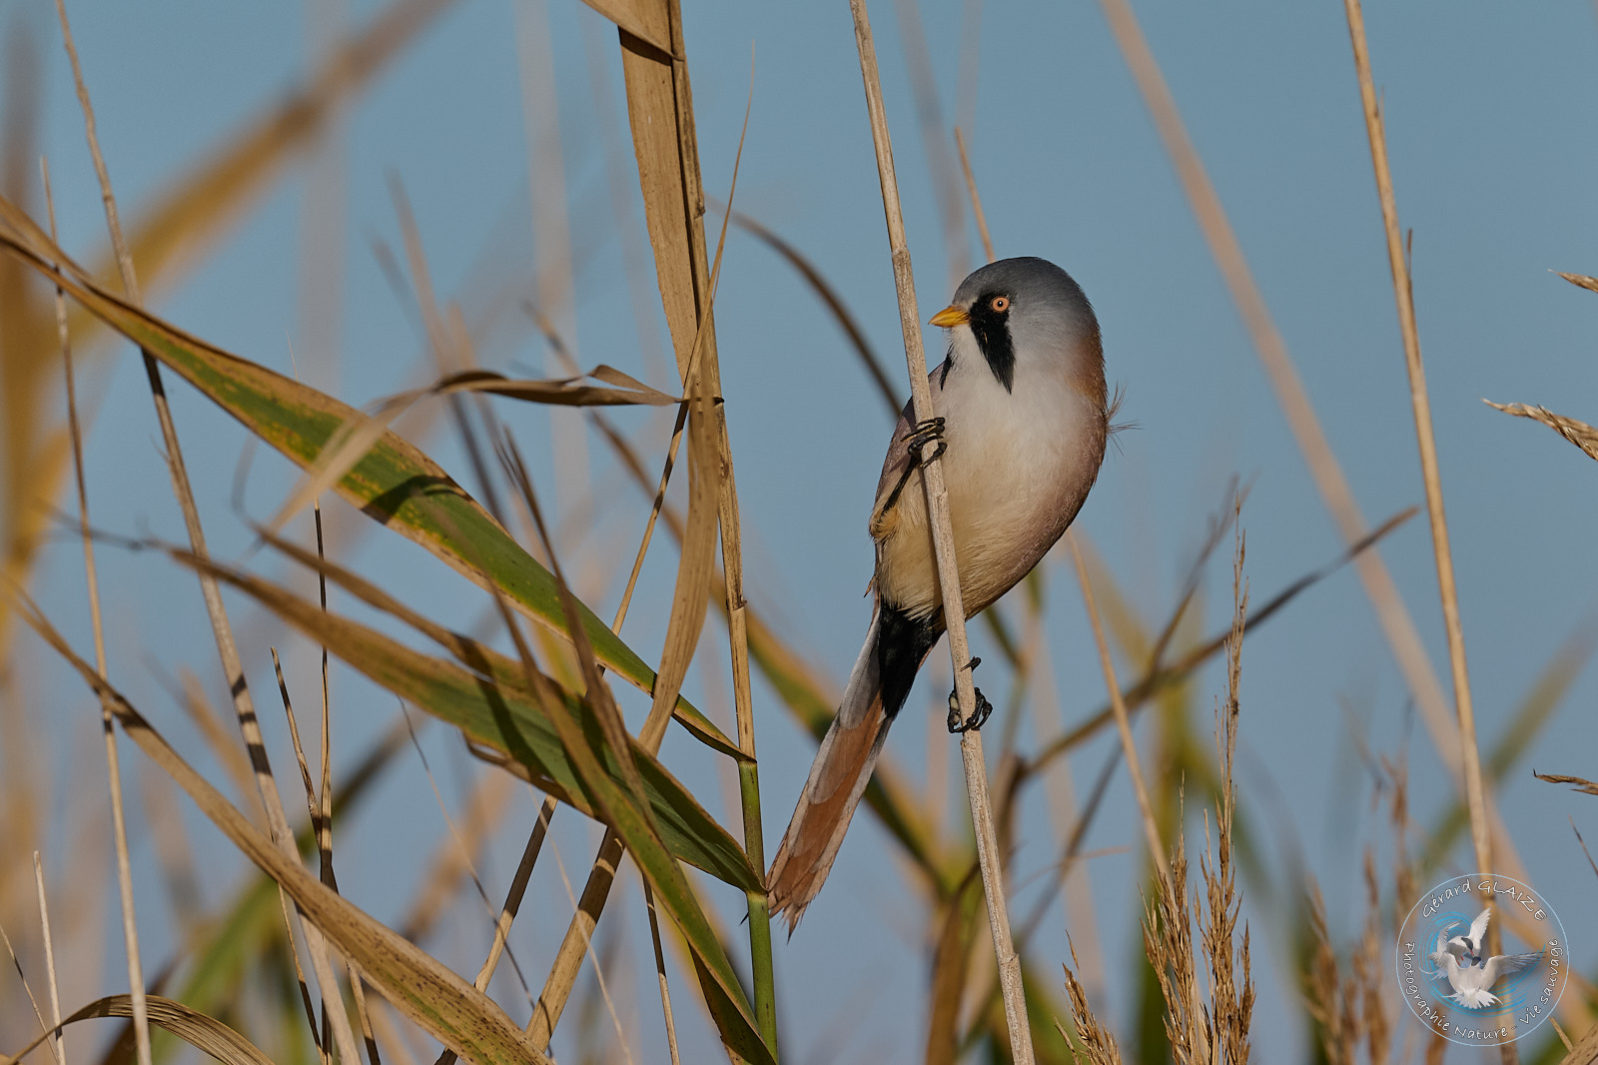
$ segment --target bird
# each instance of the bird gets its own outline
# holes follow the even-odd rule
[[[1113,405],[1107,392],[1099,321],[1086,295],[1067,271],[1040,257],[997,260],[972,272],[929,323],[948,330],[947,358],[929,373],[934,417],[919,423],[906,403],[889,443],[868,527],[875,546],[872,617],[866,637],[767,876],[769,906],[789,921],[789,935],[821,888],[876,764],[890,725],[906,700],[918,670],[946,628],[920,469],[924,444],[937,444],[929,459],[941,455],[964,609],[968,619],[992,604],[1030,572],[1073,522],[1098,477],[1109,435]],[[976,711],[966,723],[950,696],[949,731],[982,726],[992,708],[978,690]]]
[[[1539,962],[1543,956],[1541,952],[1494,956],[1484,959],[1472,952],[1467,955],[1476,959],[1476,963],[1462,965],[1459,953],[1469,949],[1456,942],[1460,937],[1449,938],[1447,928],[1439,934],[1431,960],[1436,964],[1438,976],[1446,980],[1453,993],[1446,996],[1469,1009],[1480,1009],[1499,1004],[1500,998],[1490,990],[1500,978],[1520,972]],[[1477,922],[1485,928],[1485,921],[1478,917]]]
[[[1490,908],[1484,908],[1471,923],[1467,935],[1450,937],[1447,942],[1446,950],[1468,965],[1480,964],[1481,960],[1481,952],[1491,913]]]

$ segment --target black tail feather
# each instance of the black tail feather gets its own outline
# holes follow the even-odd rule
[[[942,634],[941,614],[918,621],[884,600],[879,607],[879,634],[876,648],[884,714],[891,721],[905,702],[923,660]]]

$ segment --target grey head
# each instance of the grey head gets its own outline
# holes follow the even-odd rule
[[[1058,360],[1063,371],[1081,376],[1085,385],[1096,379],[1102,389],[1102,349],[1097,318],[1084,292],[1067,272],[1043,258],[1019,257],[995,261],[971,273],[959,286],[950,306],[932,318],[932,324],[951,327],[968,326],[995,377],[1008,389],[1013,389],[1016,367]]]

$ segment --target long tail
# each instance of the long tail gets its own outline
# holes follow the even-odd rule
[[[774,914],[786,914],[791,932],[822,886],[832,866],[855,809],[861,799],[883,745],[892,719],[883,713],[877,649],[880,625],[876,616],[849,679],[837,716],[823,739],[792,818],[776,854],[768,878],[769,901]]]
[[[865,642],[850,677],[837,714],[821,744],[789,826],[775,856],[768,878],[768,896],[773,914],[787,914],[791,932],[821,888],[833,864],[853,814],[864,793],[894,717],[905,700],[918,669],[943,629],[932,619],[912,620],[890,604],[879,603]]]

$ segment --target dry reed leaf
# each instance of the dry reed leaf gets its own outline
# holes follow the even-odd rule
[[[554,380],[519,380],[486,370],[465,370],[448,374],[431,385],[391,395],[373,404],[371,415],[360,411],[333,434],[307,472],[266,526],[273,532],[281,530],[291,519],[336,485],[387,432],[393,423],[422,399],[468,393],[491,394],[530,402],[567,406],[672,405],[682,400],[659,391],[614,368],[602,364],[586,375]],[[597,386],[583,383],[585,376],[604,383]]]
[[[303,915],[361,967],[372,984],[413,1021],[460,1055],[474,1061],[526,1061],[543,1065],[549,1061],[495,1003],[445,966],[330,889],[288,856],[182,759],[120,693],[82,660],[31,603],[15,594],[12,599],[29,625],[71,665],[114,713],[130,739],[177,782],[203,812],[250,859],[291,896]]]
[[[1590,457],[1598,460],[1598,430],[1586,423],[1557,414],[1544,407],[1516,403],[1502,404],[1483,399],[1485,403],[1493,408],[1518,417],[1527,418],[1541,423],[1553,429],[1568,441],[1579,448]]]
[[[256,526],[257,533],[269,544],[284,554],[319,573],[372,607],[405,622],[451,653],[458,661],[488,676],[498,684],[527,690],[521,666],[493,649],[444,627],[405,605],[380,587],[338,564],[317,556]],[[702,713],[686,702],[679,700],[674,715],[688,732],[714,750],[738,760],[746,757],[736,744]]]
[[[638,770],[652,757],[628,732],[601,676],[598,664],[579,627],[574,630],[574,645],[604,742],[590,732],[585,737],[572,717],[555,713],[551,716],[574,763],[598,804],[606,811],[609,826],[622,843],[691,948],[704,1003],[731,1058],[758,1065],[776,1062],[776,1051],[768,1046],[724,944],[715,932],[679,864],[662,844],[661,829],[649,804],[643,801],[644,784]],[[507,438],[507,465],[523,495],[551,563],[564,607],[574,623],[578,604],[564,580],[523,464]],[[531,681],[540,688],[553,687],[535,671],[515,627],[511,625]],[[620,754],[622,784],[599,763],[607,751]],[[757,871],[754,886],[744,885],[748,893],[764,893],[763,876]],[[627,801],[626,789],[632,789],[633,801]]]
[[[273,1065],[270,1059],[245,1037],[224,1023],[171,999],[151,995],[146,998],[149,1022],[171,1033],[225,1065]],[[128,1018],[132,1016],[131,997],[124,993],[95,1000],[62,1020],[56,1030],[85,1019],[111,1017]],[[12,1056],[0,1061],[0,1065],[13,1065],[46,1040],[50,1033],[44,1033]]]
[[[183,983],[171,997],[202,1013],[223,1013],[239,1000],[241,981],[258,969],[261,957],[281,941],[282,927],[277,884],[263,875],[248,882],[206,922],[203,938],[183,948],[185,960]],[[383,770],[393,764],[395,755],[404,748],[406,732],[401,724],[391,728],[356,761],[335,801],[335,812],[342,814],[370,795]],[[116,1042],[101,1060],[104,1065],[131,1060],[133,1045],[131,1024],[124,1030],[122,1051]],[[311,828],[303,826],[296,831],[296,844],[301,854],[309,854],[316,845]],[[246,780],[240,794],[248,798],[256,795],[253,784]],[[169,961],[162,972],[172,972],[173,963]]]
[[[671,42],[671,28],[666,5],[655,0],[583,0],[589,7],[614,23],[623,34],[633,36],[650,45],[668,57],[679,58]],[[627,46],[624,35],[622,47]]]
[[[556,729],[563,720],[591,740],[601,726],[591,705],[547,682],[554,699],[530,698],[524,689],[494,683],[487,660],[473,663],[475,670],[417,653],[367,627],[331,613],[273,583],[174,548],[167,549],[172,558],[247,593],[378,684],[461,730],[471,742],[505,755],[504,766],[591,817],[600,817],[587,775],[579,774],[572,758],[587,752],[572,752]],[[753,891],[762,879],[744,857],[742,849],[663,766],[633,741],[625,757],[611,754],[605,768],[612,779],[626,772],[627,758],[640,767],[648,802],[668,845],[680,858],[735,886]],[[472,656],[472,642],[461,636],[459,646],[469,660]]]
[[[217,349],[118,298],[90,280],[14,204],[0,196],[0,247],[21,258],[130,339],[174,369],[273,447],[303,467],[313,464],[334,434],[358,414],[346,404],[259,365]],[[335,487],[349,502],[425,548],[481,586],[499,589],[534,621],[564,635],[564,624],[552,578],[491,515],[419,449],[391,433],[384,435]],[[654,672],[592,612],[582,608],[586,635],[607,668],[647,692],[654,688]],[[51,260],[62,262],[64,273],[50,267]]]

